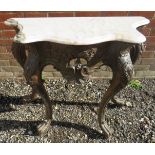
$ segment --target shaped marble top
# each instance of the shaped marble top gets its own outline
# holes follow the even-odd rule
[[[25,43],[29,43],[41,41],[48,41],[58,43],[73,45],[84,45],[95,44],[110,41],[120,41],[134,43],[142,43],[146,41],[145,36],[139,32],[136,28],[149,23],[149,20],[144,17],[134,16],[134,17],[131,16],[127,17],[68,17],[36,18],[12,18],[5,21],[5,25],[14,26],[20,30],[14,38],[15,42]]]

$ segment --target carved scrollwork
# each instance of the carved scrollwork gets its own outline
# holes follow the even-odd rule
[[[24,69],[24,73],[27,81],[32,86],[33,92],[37,92],[43,99],[46,107],[46,111],[47,119],[49,123],[44,124],[41,127],[42,130],[47,129],[52,117],[51,103],[48,95],[44,87],[42,82],[41,75],[42,67],[48,64],[53,65],[55,69],[56,69],[62,73],[63,77],[67,74],[74,76],[76,82],[81,83],[85,79],[89,78],[90,74],[96,66],[95,65],[99,63],[99,67],[103,64],[108,66],[112,69],[113,73],[113,77],[111,83],[109,87],[105,93],[99,106],[98,115],[99,126],[106,137],[110,136],[111,133],[105,121],[105,113],[106,105],[108,104],[109,100],[113,98],[120,90],[124,88],[131,79],[133,74],[133,64],[137,59],[140,53],[144,50],[143,45],[139,44],[132,44],[120,42],[112,42],[104,43],[102,46],[98,45],[89,46],[85,47],[81,46],[80,47],[68,46],[53,44],[46,42],[41,42],[37,43],[27,44],[26,48],[22,46],[24,45],[15,44],[15,47],[13,47],[13,52],[15,57]],[[20,53],[27,49],[28,53],[27,56],[25,51],[23,57]]]
[[[130,56],[133,64],[135,64],[136,61],[142,53],[144,50],[145,52],[145,44],[143,43],[141,44],[137,44],[133,45],[130,49]]]
[[[97,48],[93,48],[89,49],[85,51],[79,53],[78,56],[79,57],[86,59],[88,61],[89,61],[95,56],[97,52]]]
[[[126,51],[122,51],[121,50],[120,55],[118,58],[118,70],[120,71],[120,75],[122,80],[121,82],[123,85],[127,85],[127,83],[131,80],[132,76],[134,73],[133,66],[130,56],[129,50],[124,50]]]
[[[87,65],[89,60],[90,62],[93,57],[94,59],[94,55],[95,56],[97,52],[97,48],[90,48],[90,49],[80,52],[75,56],[77,57],[70,60],[69,61],[66,66],[66,68],[69,68],[73,70],[74,76],[75,76],[77,81],[80,82],[78,81],[84,80],[89,78],[91,72],[88,66]]]
[[[71,60],[70,60],[66,67],[72,69],[75,77],[76,77],[76,78],[78,82],[85,79],[89,78],[89,68],[87,66],[87,60],[86,60],[82,58],[76,58]]]
[[[14,28],[16,32],[16,37],[15,35],[14,40],[16,43],[20,43],[25,40],[25,34],[21,31],[23,30],[23,26],[16,21],[17,20],[11,19],[9,19],[3,23],[7,24],[6,25],[14,27]]]

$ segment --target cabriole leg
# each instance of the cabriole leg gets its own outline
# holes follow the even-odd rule
[[[98,119],[99,125],[102,131],[106,138],[108,138],[112,133],[107,124],[105,120],[105,110],[108,103],[110,99],[111,99],[122,89],[126,86],[131,79],[133,74],[133,67],[129,52],[128,51],[124,51],[123,53],[118,56],[116,63],[112,66],[111,66],[113,73],[113,77],[111,83],[102,100],[99,106],[98,113]]]
[[[39,56],[36,49],[34,44],[29,44],[31,45],[27,45],[28,51],[28,56],[24,66],[24,72],[26,79],[31,86],[33,90],[40,95],[45,105],[46,118],[45,122],[37,127],[37,134],[40,135],[45,134],[49,129],[51,123],[52,117],[52,109],[50,99],[46,90],[43,84],[43,82],[41,78],[41,74],[42,70],[39,61]]]
[[[37,128],[37,133],[38,135],[42,135],[46,133],[49,129],[52,119],[52,109],[50,99],[46,90],[43,84],[44,83],[40,83],[38,82],[31,87],[35,89],[36,89],[38,94],[40,95],[43,100],[43,101],[45,105],[46,119],[44,123],[39,125]]]
[[[12,53],[17,62],[20,64],[23,69],[24,69],[25,63],[28,63],[26,62],[27,58],[25,45],[21,44],[22,43],[17,43],[13,42],[12,47]],[[33,87],[32,89],[32,94],[29,96],[25,96],[26,100],[28,98],[29,99],[30,97],[33,101],[34,100],[38,97],[38,95],[35,89]]]

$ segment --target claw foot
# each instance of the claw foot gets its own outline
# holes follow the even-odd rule
[[[100,127],[102,131],[102,133],[103,133],[105,138],[107,139],[110,138],[113,132],[113,130],[109,128],[109,127],[106,122],[105,122],[101,124]]]
[[[36,134],[41,136],[45,135],[48,131],[50,127],[51,123],[51,120],[49,120],[45,121],[42,125],[41,123],[37,128],[37,133]]]

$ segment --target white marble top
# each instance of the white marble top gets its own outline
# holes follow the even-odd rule
[[[20,33],[14,37],[14,42],[27,43],[42,41],[47,41],[65,44],[74,45],[86,45],[93,44],[110,41],[120,41],[134,43],[140,43],[145,42],[146,39],[144,35],[139,32],[136,28],[149,23],[149,20],[144,17],[135,17],[128,16],[130,17],[59,17],[45,18],[16,18],[8,19],[4,24],[17,27],[20,29]]]

